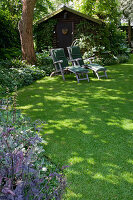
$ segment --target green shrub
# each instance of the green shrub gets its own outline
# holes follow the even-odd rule
[[[19,88],[30,84],[32,83],[32,82],[45,76],[45,71],[40,69],[36,66],[28,65],[25,61],[21,61],[17,59],[13,59],[15,60],[7,60],[1,61],[0,66],[1,64],[0,82],[1,86],[6,90],[6,88],[9,88],[9,91],[13,91],[16,85],[18,89]]]
[[[2,48],[16,47],[20,46],[20,42],[18,29],[16,25],[13,21],[12,18],[11,14],[7,11],[0,10],[0,54],[1,53],[4,51],[1,51]]]
[[[21,56],[21,52],[20,48],[13,47],[11,48],[1,48],[0,51],[0,60],[11,59],[15,58],[19,58]]]
[[[122,55],[118,55],[117,57],[119,61],[119,63],[124,63],[128,61],[129,60],[129,56],[125,54],[120,54]]]
[[[128,56],[129,56],[130,50],[128,47],[126,40],[126,33],[119,29],[116,25],[112,23],[104,25],[96,26],[93,25],[87,22],[83,22],[77,25],[77,33],[75,41],[74,40],[73,45],[78,45],[80,48],[82,53],[85,58],[90,57],[94,55],[96,56],[96,60],[98,63],[107,65],[114,64],[127,60]],[[119,61],[120,56],[121,57],[121,61]],[[124,59],[122,59],[122,58],[124,54]]]
[[[46,75],[50,75],[54,70],[53,62],[51,57],[49,56],[49,52],[47,51],[43,51],[43,53],[38,53],[36,54],[37,58],[37,65],[28,65],[26,61],[22,61],[16,58],[17,59],[12,59],[0,60],[1,73],[0,74],[0,83],[4,90],[9,87],[9,91],[13,91],[16,85],[18,89],[19,88],[30,84],[34,81],[39,79],[45,76]]]
[[[33,81],[37,80],[45,76],[46,74],[47,73],[43,70],[39,69],[40,68],[34,65],[31,66],[30,65],[27,69],[26,67],[24,71],[26,72],[26,71],[30,73],[31,73],[32,77],[33,77]]]
[[[9,69],[13,67],[14,68],[24,68],[29,66],[31,65],[27,65],[27,63],[24,59],[23,61],[17,58],[15,59],[11,59],[1,60],[0,62],[0,66],[4,68]]]
[[[97,63],[101,65],[111,65],[120,63],[124,63],[128,61],[129,60],[129,56],[125,54],[121,55],[117,55],[119,56],[110,55],[108,56],[98,57],[96,56],[93,60],[93,62]]]
[[[54,70],[55,69],[53,64],[53,60],[52,59],[50,55],[49,57],[49,52],[48,51],[44,51],[41,53],[36,53],[37,60],[37,64],[40,69],[45,71],[46,73],[46,75],[50,75]]]
[[[10,12],[8,10],[4,10],[0,9],[0,59],[12,59],[14,57],[19,57],[21,55],[20,46],[20,38],[18,28],[18,24],[17,22],[18,20],[16,16],[12,16]]]

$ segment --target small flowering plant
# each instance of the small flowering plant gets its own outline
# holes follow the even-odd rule
[[[60,199],[66,184],[62,171],[61,171],[55,167],[49,170],[49,166],[48,161],[45,156],[43,145],[44,141],[42,139],[39,135],[41,122],[37,121],[33,123],[23,117],[20,112],[16,110],[15,97],[13,103],[8,97],[8,100],[1,100],[0,107],[1,114],[0,119],[0,156],[0,199],[15,200],[27,200],[56,199]]]

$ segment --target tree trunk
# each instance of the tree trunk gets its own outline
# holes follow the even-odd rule
[[[128,19],[128,39],[129,47],[131,47],[131,26],[130,19]]]
[[[33,24],[33,20],[34,8],[37,0],[22,0],[23,5],[22,14],[21,20],[20,20],[18,25],[20,36],[21,43],[22,57],[23,60],[27,60],[27,62],[31,64],[35,64],[36,61],[36,57],[34,49],[33,36],[33,32],[32,28]]]

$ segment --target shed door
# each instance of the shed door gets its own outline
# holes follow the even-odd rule
[[[67,47],[68,47],[72,44],[73,30],[73,23],[71,22],[59,22],[56,27],[56,31],[57,43],[57,48],[64,48],[66,55],[68,55],[67,52],[66,46]]]

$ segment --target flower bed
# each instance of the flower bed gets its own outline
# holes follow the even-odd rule
[[[39,134],[43,123],[41,121],[37,121],[33,123],[28,119],[23,116],[19,110],[16,110],[16,95],[13,97],[0,100],[0,148],[0,199],[15,200],[28,200],[32,199],[36,200],[47,199],[60,199],[64,190],[66,183],[63,173],[62,169],[57,168],[57,166],[49,161],[45,156],[44,145],[45,141],[41,138]]]

